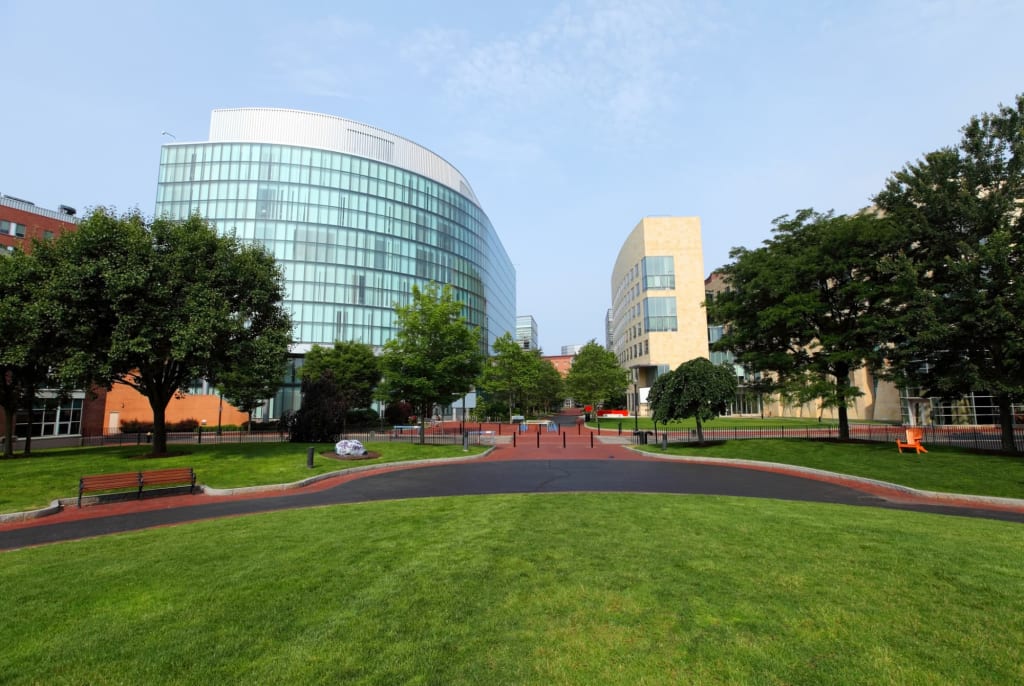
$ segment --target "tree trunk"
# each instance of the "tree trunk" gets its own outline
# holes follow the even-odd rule
[[[14,414],[9,408],[5,408],[4,417],[4,443],[3,458],[13,458],[14,440]]]
[[[28,413],[28,418],[25,442],[23,449],[23,454],[27,456],[31,454],[31,447],[32,437],[34,430],[34,401],[36,390],[34,382],[27,385],[25,395],[27,399]]]
[[[152,455],[164,455],[167,451],[167,437],[165,415],[166,417],[166,402],[162,405],[151,396],[150,401],[151,408],[153,412],[153,434]]]
[[[1009,394],[1004,392],[995,394],[999,410],[999,414],[1001,441],[1001,451],[1018,455],[1019,451],[1016,444],[1014,432],[1014,419],[1012,399]]]
[[[702,422],[700,417],[696,417],[696,428],[698,440],[698,445],[703,446],[704,442],[704,438]]]
[[[846,365],[837,365],[835,372],[836,384],[836,396],[838,408],[839,434],[839,440],[848,441],[850,437],[850,433],[848,415],[848,404],[850,384],[849,375],[849,367]]]

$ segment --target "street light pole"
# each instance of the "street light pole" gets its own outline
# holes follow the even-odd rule
[[[634,417],[635,431],[638,431],[639,398],[639,389],[638,382],[634,382]]]

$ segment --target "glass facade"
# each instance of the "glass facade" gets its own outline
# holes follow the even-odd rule
[[[220,232],[266,246],[283,270],[287,286],[286,305],[293,317],[295,350],[301,354],[314,344],[328,346],[337,341],[359,341],[378,349],[397,333],[394,306],[410,303],[412,285],[424,286],[431,282],[451,285],[456,299],[464,303],[466,320],[482,332],[482,347],[515,326],[515,270],[490,221],[471,195],[429,177],[389,163],[343,152],[301,146],[253,142],[204,142],[162,146],[155,215],[182,220],[195,211],[215,225]],[[273,416],[296,405],[294,397],[272,411]]]

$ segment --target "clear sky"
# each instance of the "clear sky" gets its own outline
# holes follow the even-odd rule
[[[118,0],[100,3],[0,0],[0,84],[0,191],[52,209],[63,203],[83,211],[98,204],[153,213],[160,144],[206,139],[214,108],[256,106],[305,109],[361,121],[410,139],[449,160],[468,178],[518,270],[517,313],[536,317],[543,351],[557,355],[562,345],[604,341],[604,316],[610,304],[610,270],[627,233],[646,215],[696,215],[702,218],[705,274],[727,262],[733,246],[755,247],[770,236],[772,218],[807,207],[848,213],[866,205],[891,173],[930,150],[953,144],[971,115],[994,110],[1024,91],[1024,3],[1019,0],[908,0],[719,2],[668,0],[530,0],[221,2]]]

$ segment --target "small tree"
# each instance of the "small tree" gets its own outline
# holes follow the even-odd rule
[[[248,362],[222,371],[217,381],[223,397],[233,406],[247,414],[248,426],[251,432],[253,412],[273,397],[282,384],[287,367],[287,349],[290,342],[290,333],[282,329],[278,329],[260,337],[249,341],[241,346],[239,355]]]
[[[381,378],[379,361],[370,346],[364,343],[336,341],[333,348],[326,348],[316,345],[306,354],[300,374],[303,381],[320,379],[329,382],[328,388],[333,389],[334,402],[341,417],[341,433],[347,433],[347,418],[350,411],[359,408],[368,408],[372,403],[374,391]]]
[[[703,423],[727,412],[729,404],[735,396],[738,381],[731,366],[716,366],[705,358],[696,358],[682,364],[675,370],[659,377],[652,386],[649,395],[649,402],[654,420],[663,422],[691,417],[695,418],[699,444],[704,442]]]
[[[629,383],[629,372],[620,366],[614,353],[604,348],[591,339],[576,355],[571,368],[565,380],[566,391],[575,401],[596,407],[604,401],[624,393]]]
[[[480,373],[483,360],[478,330],[469,327],[462,313],[463,304],[455,300],[451,286],[439,287],[435,282],[423,288],[412,286],[412,301],[409,305],[396,307],[399,330],[397,335],[386,343],[380,360],[384,378],[379,388],[379,395],[389,402],[408,401],[420,416],[420,441],[425,442],[424,418],[431,416],[435,405],[447,405],[468,392]]]
[[[535,388],[539,379],[539,368],[534,363],[534,355],[523,349],[507,332],[496,340],[493,346],[495,354],[486,361],[477,384],[477,389],[487,400],[488,407],[493,407],[499,398],[505,413],[510,421],[517,407],[525,412],[525,403],[530,394]]]

